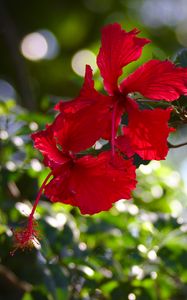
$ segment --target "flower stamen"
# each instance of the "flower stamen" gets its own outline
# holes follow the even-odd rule
[[[48,181],[52,174],[52,172],[51,171],[45,179],[39,191],[35,201],[31,212],[28,218],[28,222],[26,227],[21,228],[14,230],[13,228],[12,230],[14,238],[14,242],[15,246],[13,250],[13,251],[10,252],[11,255],[15,255],[14,254],[17,249],[25,250],[24,249],[28,248],[30,249],[34,247],[34,242],[36,242],[39,237],[39,232],[36,227],[37,227],[37,223],[34,219],[34,214],[40,199],[43,191]]]

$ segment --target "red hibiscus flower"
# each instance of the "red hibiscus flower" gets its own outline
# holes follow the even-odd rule
[[[122,198],[129,199],[131,195],[131,191],[135,188],[135,168],[133,165],[131,160],[124,160],[121,156],[116,156],[115,160],[111,160],[110,150],[102,153],[95,157],[88,155],[83,156],[83,155],[75,153],[76,143],[77,140],[77,149],[79,149],[79,142],[78,137],[71,145],[70,142],[72,129],[69,123],[69,120],[63,119],[60,114],[52,124],[45,130],[32,135],[36,148],[40,150],[44,157],[44,163],[52,169],[52,173],[54,177],[44,188],[44,191],[47,197],[53,202],[60,202],[70,204],[79,207],[82,214],[92,214],[109,209],[113,203]]]
[[[16,247],[22,248],[31,247],[38,234],[36,228],[36,223],[34,220],[34,214],[40,198],[43,191],[48,198],[53,202],[59,202],[79,207],[82,214],[93,214],[110,209],[113,203],[121,199],[129,199],[131,196],[131,192],[135,187],[136,183],[135,176],[135,167],[130,159],[124,160],[120,155],[111,160],[111,153],[108,151],[101,153],[96,157],[89,155],[82,155],[79,151],[84,144],[84,138],[89,140],[88,135],[78,137],[76,133],[77,127],[79,133],[79,124],[74,123],[74,113],[64,117],[60,113],[52,124],[48,126],[45,130],[36,133],[32,135],[35,147],[40,150],[44,157],[44,164],[50,168],[51,172],[45,180],[40,190],[36,199],[31,213],[28,219],[28,224],[26,228],[21,229],[14,231],[14,235]],[[51,176],[54,178],[48,183]]]
[[[77,119],[83,108],[87,111],[87,116],[91,117],[91,106],[95,107],[96,115],[96,122],[91,125],[88,120],[83,121],[82,125],[85,130],[88,129],[95,133],[95,138],[104,137],[111,140],[112,150],[113,155],[115,145],[127,153],[132,155],[137,153],[144,159],[154,159],[159,160],[164,159],[168,152],[167,141],[168,134],[174,129],[168,127],[168,121],[170,117],[171,109],[164,109],[158,108],[151,110],[146,109],[141,110],[134,100],[129,96],[138,91],[143,97],[153,100],[164,100],[170,102],[176,100],[182,94],[187,94],[187,69],[175,66],[172,62],[168,61],[151,60],[140,67],[131,75],[118,84],[118,79],[122,73],[122,68],[139,58],[143,47],[151,41],[146,39],[137,37],[139,31],[135,29],[129,32],[121,29],[120,25],[115,23],[104,27],[102,31],[102,44],[97,59],[97,63],[104,82],[104,87],[109,96],[103,96],[94,90],[91,70],[87,65],[87,68],[84,85],[79,97],[67,103],[60,102],[57,107],[62,113],[77,113]],[[123,129],[124,135],[115,141],[117,129],[120,122],[121,115],[125,113],[128,113],[128,124]]]

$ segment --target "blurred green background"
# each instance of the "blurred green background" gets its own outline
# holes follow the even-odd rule
[[[110,211],[92,216],[81,216],[78,210],[69,206],[58,204],[53,205],[43,197],[36,215],[41,231],[41,240],[32,251],[17,251],[14,256],[9,255],[12,248],[12,232],[9,228],[19,226],[28,214],[40,186],[48,171],[41,163],[42,157],[34,148],[29,135],[36,130],[44,128],[46,123],[52,122],[54,115],[53,106],[61,99],[70,99],[77,96],[83,81],[85,63],[91,64],[95,74],[96,88],[102,91],[102,82],[95,61],[100,45],[100,30],[106,24],[116,22],[121,23],[124,29],[129,30],[136,27],[142,31],[141,35],[152,40],[151,44],[145,47],[141,59],[127,67],[125,71],[125,76],[143,62],[154,57],[161,59],[175,58],[177,53],[187,46],[187,2],[183,0],[88,0],[72,1],[54,0],[26,1],[0,0],[0,156],[1,160],[0,195],[0,300],[103,300],[107,299],[130,300],[187,300],[187,215],[186,186],[180,178],[186,179],[186,147],[171,151],[168,160],[163,163],[153,161],[147,165],[141,165],[137,172],[138,184],[131,201],[119,201]],[[181,126],[171,140],[180,142],[185,141],[186,128]],[[185,57],[182,66],[187,66]]]

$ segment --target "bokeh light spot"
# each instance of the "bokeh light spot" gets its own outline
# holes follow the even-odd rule
[[[33,32],[35,33],[31,33],[24,37],[21,44],[21,51],[22,53],[27,59],[35,61],[39,60],[45,57],[48,51],[48,46],[47,42],[45,38],[42,34],[38,32]]]
[[[14,171],[17,169],[16,165],[13,161],[9,161],[6,163],[6,167],[8,170],[13,172]]]
[[[141,279],[143,278],[144,274],[144,272],[142,268],[136,265],[135,265],[133,266],[132,267],[131,272],[133,276],[137,276],[135,277],[140,280]]]
[[[161,186],[159,185],[155,185],[151,187],[151,193],[154,198],[158,198],[162,197],[164,191],[163,190]]]
[[[39,127],[37,123],[36,122],[32,122],[29,124],[29,128],[33,131],[36,131],[38,128]]]
[[[138,250],[142,253],[146,253],[147,252],[147,248],[142,244],[139,244],[137,248],[138,248]]]
[[[7,140],[9,136],[8,132],[5,130],[0,130],[0,139],[3,140]]]
[[[76,53],[75,54],[72,59],[71,65],[74,72],[80,76],[84,77],[85,73],[85,68],[86,64],[90,65],[94,74],[97,70],[96,59],[96,57],[93,52],[89,51],[91,50],[83,49],[85,50],[81,50]]]
[[[158,275],[157,276],[157,272],[153,271],[150,273],[152,279],[155,280],[156,279]]]
[[[154,261],[157,259],[157,255],[155,251],[156,250],[151,250],[149,251],[147,257],[148,255],[149,260]]]
[[[52,59],[58,55],[59,51],[59,46],[56,38],[53,33],[45,29],[37,32],[34,32],[29,34],[24,37],[21,43],[21,51],[24,56],[28,59],[33,61],[37,61],[43,59]]]
[[[29,216],[30,212],[31,214],[31,209],[28,205],[28,204],[21,202],[17,202],[15,205],[17,210],[23,215],[25,216]]]
[[[152,169],[150,165],[142,165],[144,164],[140,165],[139,169],[141,172],[142,173],[146,175],[148,175],[152,173]]]
[[[18,136],[16,136],[12,138],[12,140],[15,146],[16,145],[18,147],[20,147],[24,145],[24,142],[22,138]]]
[[[40,162],[38,162],[40,161],[36,159],[32,159],[31,162],[31,167],[34,171],[39,172],[42,170],[42,166]]]
[[[130,293],[128,296],[128,300],[135,300],[136,298],[135,294],[134,293]]]

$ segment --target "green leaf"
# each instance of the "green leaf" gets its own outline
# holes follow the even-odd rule
[[[30,293],[25,293],[21,300],[33,300],[33,298]]]

